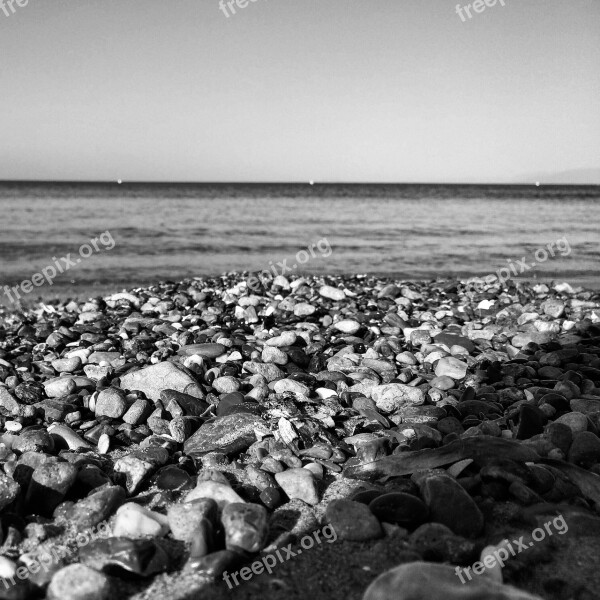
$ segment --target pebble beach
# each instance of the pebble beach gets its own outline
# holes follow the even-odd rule
[[[0,598],[70,600],[221,598],[295,598],[371,600],[595,600],[600,584],[600,292],[559,282],[544,284],[486,279],[411,281],[371,276],[278,276],[249,290],[246,273],[229,273],[220,277],[164,282],[96,298],[39,303],[20,310],[0,308]],[[285,549],[288,557],[267,573],[259,566]],[[327,527],[336,535],[305,547],[304,540]],[[521,550],[507,550],[509,540],[519,540]]]

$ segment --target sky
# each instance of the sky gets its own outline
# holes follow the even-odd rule
[[[18,0],[26,5],[0,8],[0,179],[167,181],[467,182],[509,183],[566,172],[565,178],[595,178],[600,185],[600,0],[503,0],[468,18],[463,1],[460,18],[455,0],[254,0],[242,8],[220,10],[218,0]]]

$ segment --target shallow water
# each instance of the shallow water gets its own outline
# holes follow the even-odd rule
[[[0,184],[0,286],[16,284],[68,257],[79,262],[54,278],[52,287],[45,282],[29,295],[49,297],[71,293],[104,292],[169,279],[216,274],[226,271],[268,269],[282,263],[293,272],[326,273],[378,273],[418,279],[490,274],[512,261],[521,277],[556,278],[599,289],[600,225],[600,187],[470,186],[414,185],[345,185],[41,184]],[[106,242],[83,250],[92,255],[82,259],[78,249],[104,232]],[[553,243],[554,257],[536,261],[535,252]],[[522,274],[517,262],[524,257],[530,267]]]

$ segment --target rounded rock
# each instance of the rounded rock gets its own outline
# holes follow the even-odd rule
[[[93,569],[82,564],[72,564],[58,571],[53,577],[48,588],[47,595],[48,600],[109,600],[113,595],[110,582],[107,576]]]

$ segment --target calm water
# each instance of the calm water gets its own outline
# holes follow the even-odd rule
[[[284,260],[298,272],[327,273],[385,273],[421,279],[449,276],[485,275],[525,256],[529,264],[535,261],[534,252],[562,238],[561,249],[570,248],[570,253],[555,251],[555,256],[525,273],[530,277],[552,277],[600,288],[599,262],[600,256],[600,187],[548,187],[401,185],[294,185],[0,184],[0,286],[17,284],[70,253],[75,259],[81,246],[106,231],[107,244],[96,242],[99,249],[55,279],[54,285],[36,288],[37,295],[48,297],[70,293],[104,292],[166,279],[213,274],[234,270],[261,270]],[[307,262],[300,266],[296,254],[314,243],[312,253],[298,255]],[[108,238],[114,239],[115,247],[109,250]]]

